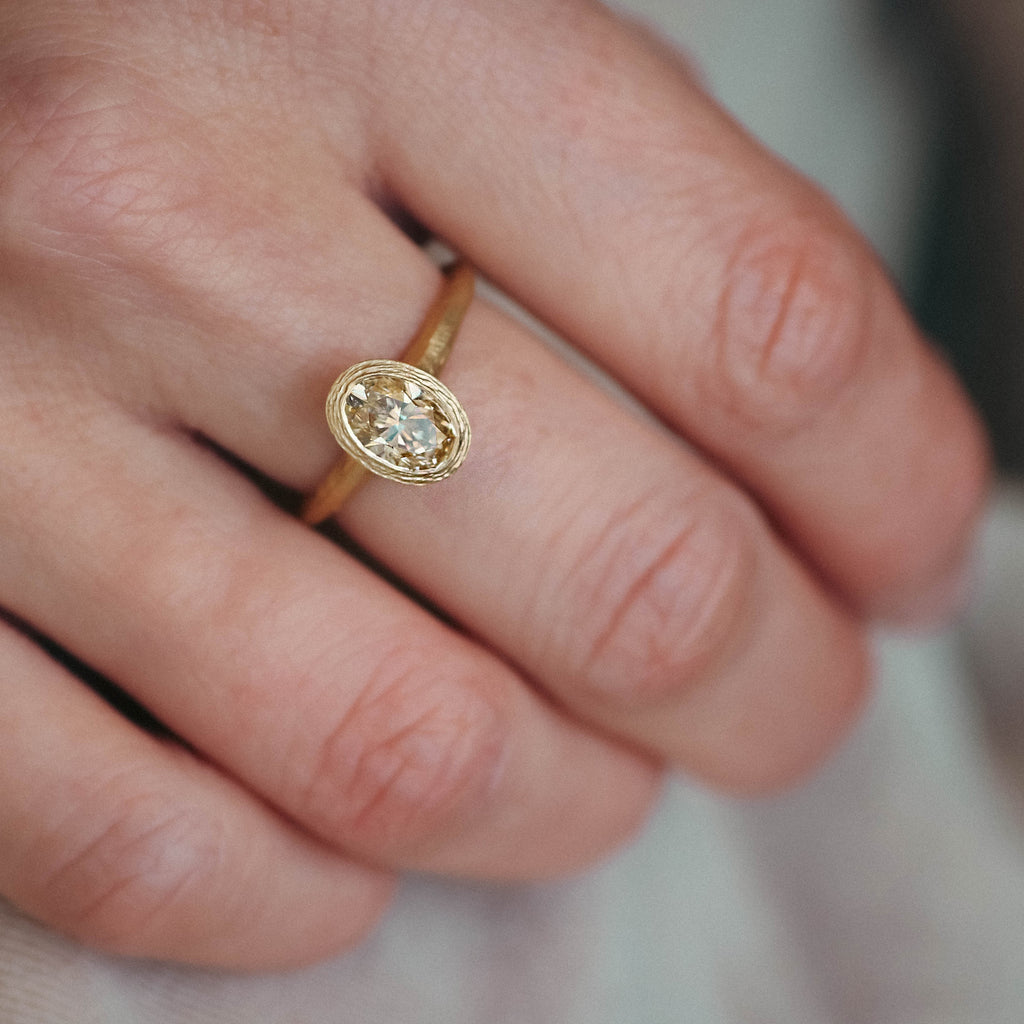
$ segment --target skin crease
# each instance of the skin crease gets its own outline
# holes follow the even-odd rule
[[[721,112],[667,48],[583,0],[217,3],[23,1],[0,4],[0,606],[0,892],[31,914],[87,943],[120,953],[247,969],[303,964],[357,943],[386,904],[394,874],[408,868],[485,879],[533,879],[576,870],[611,852],[641,825],[667,766],[741,795],[789,785],[815,767],[848,729],[866,693],[865,621],[876,617],[915,622],[947,611],[986,485],[986,444],[953,379],[922,343],[866,246],[827,199],[772,158]],[[450,482],[414,491],[373,480],[342,509],[339,525],[407,591],[273,505],[237,465],[307,493],[338,457],[320,408],[330,382],[350,362],[398,354],[438,288],[438,271],[397,225],[416,222],[437,233],[628,389],[653,415],[639,416],[486,301],[475,301],[443,377],[473,421],[473,452]],[[156,739],[127,722],[31,641],[43,634],[125,690],[185,742]]]

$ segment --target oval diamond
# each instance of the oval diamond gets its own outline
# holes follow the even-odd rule
[[[448,425],[439,411],[424,395],[423,389],[416,383],[396,376],[366,377],[349,389],[345,402],[345,416],[357,439],[368,451],[396,465],[425,466],[435,464],[451,434],[443,428]]]
[[[449,476],[464,459],[470,438],[468,420],[456,398],[438,379],[411,365],[389,360],[371,360],[352,367],[339,377],[328,396],[327,415],[334,436],[346,451],[373,472],[407,483],[424,483]]]

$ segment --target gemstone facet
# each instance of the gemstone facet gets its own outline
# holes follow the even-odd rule
[[[369,452],[390,463],[415,468],[426,468],[437,464],[452,440],[451,428],[440,409],[425,396],[423,390],[417,383],[394,376],[366,377],[351,388],[346,398],[345,407],[347,419],[357,439]]]

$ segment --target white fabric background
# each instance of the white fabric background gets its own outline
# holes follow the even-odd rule
[[[755,803],[726,802],[676,780],[647,831],[633,846],[582,879],[556,884],[504,888],[410,879],[380,930],[356,953],[289,976],[239,977],[101,957],[56,937],[7,908],[0,908],[0,1024],[664,1024],[1007,1024],[1024,1021],[1024,799],[1020,799],[1024,742],[1024,498],[1009,490],[991,515],[981,591],[968,627],[941,638],[917,642],[880,637],[878,698],[854,738],[818,778],[785,798]],[[900,266],[914,217],[929,115],[899,55],[878,44],[862,6],[850,0],[636,0],[628,6],[664,24],[703,65],[716,91],[757,133],[837,194],[893,265]]]

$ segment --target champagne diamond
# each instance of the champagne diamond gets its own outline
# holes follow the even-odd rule
[[[466,456],[471,440],[470,426],[465,412],[458,400],[440,380],[417,366],[394,360],[367,360],[351,366],[338,377],[329,391],[325,410],[328,423],[335,438],[347,454],[375,474],[406,484],[419,485],[445,479],[457,470]]]
[[[345,400],[345,415],[358,442],[372,455],[390,464],[413,470],[433,468],[447,455],[453,440],[452,428],[439,407],[427,397],[417,382],[397,376],[381,376],[364,378],[350,388]]]

